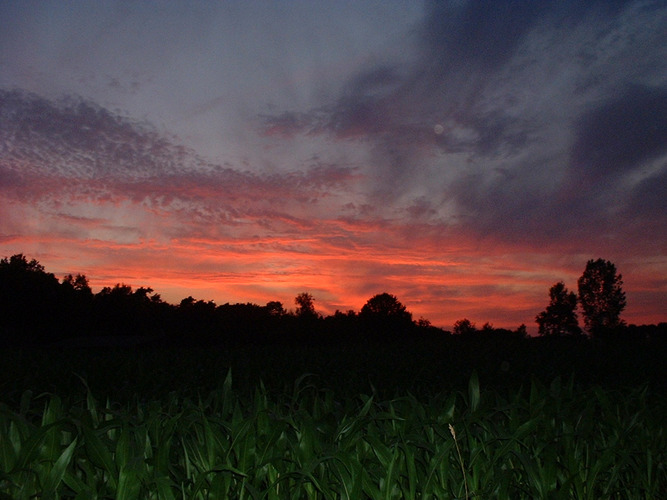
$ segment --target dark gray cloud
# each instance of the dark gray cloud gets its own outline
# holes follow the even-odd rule
[[[625,236],[627,246],[639,243],[644,241],[646,248],[663,255],[666,251],[665,236],[665,229],[667,225],[667,181],[667,159],[663,159],[660,171],[644,179],[633,188],[628,195],[626,202],[620,215],[630,229]]]
[[[665,240],[664,230],[656,230],[655,221],[665,221],[665,181],[667,174],[667,89],[632,86],[623,93],[600,104],[581,116],[572,132],[573,142],[569,155],[561,170],[561,181],[557,175],[550,183],[539,183],[540,175],[530,178],[530,172],[539,172],[543,165],[526,163],[513,175],[498,175],[490,182],[484,182],[480,176],[462,176],[453,184],[447,195],[455,198],[467,216],[466,220],[484,234],[502,231],[509,237],[521,240],[535,238],[545,241],[555,241],[566,236],[594,240],[598,236],[606,238],[613,234],[632,234],[635,241]]]
[[[537,17],[544,11],[545,3],[537,1],[499,2],[481,2],[477,1],[457,2],[429,1],[427,9],[427,14],[421,34],[425,48],[424,69],[430,70],[428,76],[433,79],[436,85],[449,75],[473,66],[485,72],[496,68],[510,59],[526,34],[532,27]]]
[[[630,219],[618,220],[632,206],[646,218],[661,212],[662,202],[649,195],[639,205],[636,191],[647,188],[641,177],[661,175],[654,164],[667,153],[667,86],[664,82],[665,62],[657,54],[665,44],[665,30],[659,20],[667,15],[667,8],[660,2],[614,1],[468,2],[427,2],[423,22],[414,29],[412,64],[393,64],[381,61],[365,67],[341,87],[338,100],[310,111],[265,117],[267,125],[290,134],[324,134],[366,145],[370,160],[368,167],[370,203],[404,203],[409,214],[464,225],[469,232],[513,241],[535,239],[552,242],[558,239],[622,231]]]
[[[426,17],[420,32],[424,50],[424,67],[436,86],[453,73],[461,71],[467,74],[471,67],[485,74],[499,69],[510,61],[536,26],[544,29],[550,26],[576,26],[584,17],[593,15],[602,22],[616,15],[629,5],[636,4],[636,0],[592,0],[585,2],[573,0],[523,0],[508,2],[462,1],[446,1],[428,0]]]
[[[634,85],[620,95],[592,109],[581,117],[575,131],[576,140],[572,148],[570,167],[578,179],[596,182],[606,178],[613,178],[637,168],[642,168],[646,162],[667,153],[667,88],[652,88]]]

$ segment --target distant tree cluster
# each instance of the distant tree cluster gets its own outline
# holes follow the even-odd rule
[[[263,306],[251,303],[218,305],[211,301],[198,300],[190,296],[173,305],[165,302],[151,287],[133,287],[120,283],[93,293],[84,274],[67,275],[60,281],[35,260],[28,260],[22,253],[0,260],[0,345],[23,343],[51,343],[74,338],[136,336],[161,342],[168,338],[170,343],[225,344],[281,342],[318,342],[412,340],[451,335],[423,318],[414,321],[412,315],[394,294],[380,293],[370,298],[358,313],[351,310],[324,317],[316,311],[314,297],[309,293],[300,293],[294,298],[295,309],[288,312],[280,301],[271,301]],[[558,282],[549,289],[550,304],[536,318],[541,336],[556,337],[581,336],[582,331],[578,324],[576,309],[581,304],[587,332],[594,338],[606,338],[617,332],[638,339],[659,335],[667,325],[648,327],[626,326],[619,316],[626,304],[621,277],[612,263],[599,259],[589,261],[579,281],[579,296],[567,290],[563,282]],[[495,328],[488,322],[479,329],[466,318],[455,322],[453,329],[455,336],[472,339],[509,338],[525,339],[527,335],[525,324],[514,330]]]
[[[218,305],[211,301],[198,300],[189,295],[176,305],[166,303],[149,287],[134,288],[120,283],[94,294],[85,275],[66,275],[61,282],[35,260],[28,260],[22,253],[0,260],[0,340],[5,343],[26,342],[50,342],[77,337],[139,336],[161,338],[169,337],[172,342],[225,343],[301,340],[317,338],[321,340],[403,336],[444,331],[433,327],[424,319],[414,323],[411,314],[395,296],[383,292],[369,299],[358,314],[353,311],[339,312],[325,318],[316,311],[314,297],[309,293],[300,293],[295,298],[295,311],[287,311],[279,301],[271,301],[263,306],[248,303]]]
[[[576,309],[579,304],[582,308],[586,330],[593,338],[602,338],[611,336],[621,331],[625,324],[620,315],[626,305],[625,293],[622,289],[623,282],[621,274],[617,274],[615,265],[611,262],[600,258],[596,260],[589,260],[582,275],[578,280],[578,296],[573,292],[569,292],[562,281],[555,284],[549,290],[550,301],[545,310],[537,315],[536,320],[539,327],[539,334],[547,336],[581,335],[583,330],[579,327]]]

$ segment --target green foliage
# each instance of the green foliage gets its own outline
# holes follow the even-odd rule
[[[100,404],[90,393],[85,400],[68,402],[54,395],[33,397],[27,392],[18,411],[0,404],[0,494],[7,498],[119,498],[123,499],[306,498],[576,498],[580,499],[657,498],[667,489],[667,438],[664,430],[665,398],[652,396],[644,387],[623,394],[594,387],[584,391],[558,378],[548,386],[536,381],[513,395],[483,389],[476,374],[470,380],[468,390],[442,393],[423,400],[409,394],[381,401],[373,394],[336,398],[331,390],[317,386],[310,375],[299,378],[288,392],[272,397],[260,383],[251,397],[240,397],[233,389],[230,371],[219,389],[204,397],[186,398],[177,395],[128,405]]]

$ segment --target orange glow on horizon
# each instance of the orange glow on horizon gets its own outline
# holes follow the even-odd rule
[[[416,225],[408,221],[381,219],[352,219],[318,214],[308,223],[276,214],[249,215],[243,222],[217,226],[206,223],[189,221],[187,213],[162,211],[128,199],[109,206],[106,200],[98,207],[63,206],[40,212],[28,204],[11,202],[10,216],[2,222],[5,236],[0,245],[2,257],[20,253],[36,259],[60,279],[67,274],[85,273],[95,291],[120,283],[153,288],[166,301],[175,304],[187,296],[220,304],[249,302],[261,304],[278,299],[289,310],[297,293],[308,292],[314,296],[316,309],[324,315],[350,310],[358,311],[376,293],[389,292],[404,303],[415,319],[423,316],[435,325],[450,329],[455,321],[466,317],[480,326],[488,321],[497,327],[516,328],[520,323],[534,328],[534,318],[547,304],[549,287],[562,279],[572,291],[587,259],[597,256],[552,246],[548,248],[492,240],[484,241],[466,234],[465,228]],[[630,323],[657,323],[666,319],[658,316],[664,305],[656,303],[665,287],[654,277],[666,274],[660,259],[653,264],[635,264],[626,258],[627,266],[618,264],[625,278],[628,306],[623,317]]]
[[[470,254],[456,259],[451,251],[443,258],[434,255],[422,256],[418,250],[406,248],[400,255],[380,248],[371,253],[367,249],[333,254],[331,245],[323,244],[315,254],[284,250],[286,238],[272,238],[265,246],[276,245],[275,249],[257,250],[257,241],[218,242],[205,240],[177,240],[171,245],[150,241],[139,244],[113,244],[101,241],[86,241],[76,245],[67,240],[18,238],[1,244],[5,256],[20,252],[37,260],[60,279],[67,274],[85,273],[95,293],[106,286],[123,283],[134,287],[150,287],[166,301],[175,304],[187,296],[220,304],[252,302],[262,305],[273,300],[280,300],[287,309],[294,309],[293,299],[298,293],[306,291],[313,294],[317,311],[326,315],[349,310],[359,311],[365,302],[376,293],[390,292],[405,304],[415,319],[423,316],[435,325],[450,329],[455,321],[466,317],[480,326],[487,321],[497,327],[516,328],[521,322],[534,329],[534,316],[547,305],[547,291],[552,284],[562,279],[570,289],[575,289],[577,272],[571,270],[568,275],[551,275],[549,269],[536,270],[521,259],[513,260],[507,255],[501,256],[502,266],[494,265],[494,260]],[[626,280],[629,305],[623,317],[630,323],[656,323],[664,320],[632,304],[634,290],[641,293],[641,286]],[[313,249],[318,241],[305,238]]]

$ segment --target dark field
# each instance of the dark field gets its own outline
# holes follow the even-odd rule
[[[667,411],[663,342],[594,343],[587,339],[551,338],[529,339],[478,333],[470,336],[425,337],[406,340],[287,341],[268,344],[177,346],[110,341],[88,345],[11,349],[2,351],[0,422],[0,493],[7,498],[479,498],[661,498],[667,487],[665,422]]]

